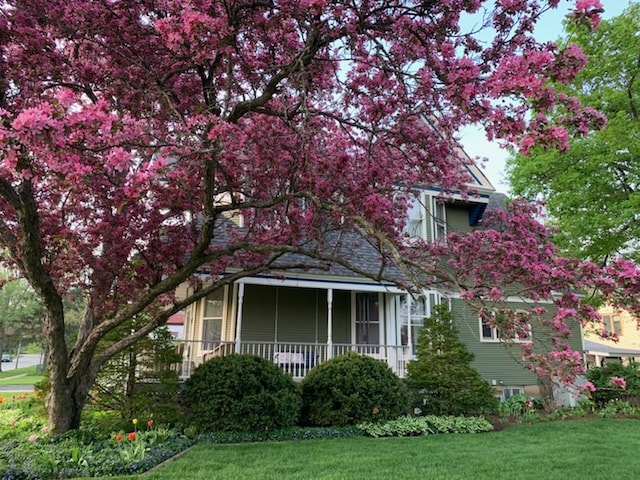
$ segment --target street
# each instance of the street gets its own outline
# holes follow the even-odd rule
[[[5,362],[1,363],[1,368],[3,372],[7,372],[13,370],[17,368],[22,368],[31,366],[43,363],[43,359],[41,354],[21,354],[18,359],[16,356],[12,356],[12,362]]]

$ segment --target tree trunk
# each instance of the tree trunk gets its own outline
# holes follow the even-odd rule
[[[538,384],[540,391],[541,398],[544,410],[547,412],[551,412],[554,411],[556,407],[554,398],[553,387],[553,382],[551,378],[547,377],[538,377]]]
[[[87,396],[90,388],[93,383],[93,379],[87,368],[85,372],[78,372],[74,378],[66,379],[66,372],[53,372],[57,369],[51,361],[50,379],[51,379],[50,385],[51,389],[46,398],[45,402],[48,413],[49,426],[52,432],[56,433],[60,433],[79,428],[80,426],[82,412],[86,403]]]
[[[50,390],[46,397],[45,402],[48,413],[49,427],[51,432],[60,433],[80,428],[81,416],[89,390],[95,378],[95,374],[91,368],[91,356],[86,353],[80,358],[72,358],[75,352],[69,352],[66,345],[64,331],[64,318],[61,307],[59,312],[50,313],[45,320],[44,333],[47,343]]]

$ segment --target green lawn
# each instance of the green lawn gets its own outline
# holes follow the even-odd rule
[[[36,371],[36,366],[30,366],[32,367],[19,368],[0,372],[0,386],[5,385],[21,385],[30,386],[42,380],[42,374]]]
[[[543,423],[511,427],[501,432],[459,435],[434,435],[422,437],[377,439],[359,438],[231,445],[199,444],[180,458],[145,475],[147,480],[190,479],[196,480],[227,479],[374,479],[407,478],[454,480],[512,479],[525,480],[562,480],[578,478],[599,479],[637,479],[640,471],[640,456],[636,452],[640,437],[640,420],[594,419]]]

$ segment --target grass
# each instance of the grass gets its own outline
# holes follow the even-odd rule
[[[358,438],[224,445],[200,444],[176,460],[145,475],[146,480],[161,480],[179,478],[193,480],[210,480],[235,478],[268,479],[361,479],[418,478],[436,480],[530,479],[561,480],[568,478],[611,479],[636,479],[640,468],[640,456],[634,454],[631,446],[637,444],[639,420],[625,419],[591,419],[515,426],[500,432],[463,435],[432,435],[421,437],[376,439]],[[122,479],[136,477],[116,477]]]
[[[9,385],[21,386],[23,385],[29,387],[23,391],[31,390],[32,385],[42,380],[42,374],[36,371],[36,366],[30,366],[32,367],[27,367],[0,372],[0,386]]]
[[[37,373],[37,368],[34,364],[34,366],[20,368],[16,369],[4,370],[0,373],[0,380],[2,380],[19,375],[25,375],[42,377],[42,375]]]

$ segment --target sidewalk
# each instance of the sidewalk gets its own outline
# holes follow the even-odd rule
[[[26,385],[0,385],[0,392],[7,391],[15,392],[19,392],[34,391],[34,385]],[[10,380],[27,376],[26,372],[25,374],[20,374],[9,377],[6,377],[1,380],[5,381]]]
[[[34,385],[0,385],[0,392],[4,392],[8,391],[13,392],[25,392],[29,391],[29,392],[34,390]]]

